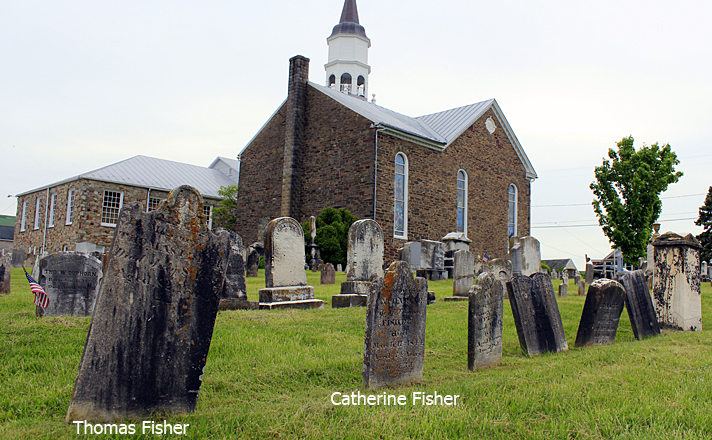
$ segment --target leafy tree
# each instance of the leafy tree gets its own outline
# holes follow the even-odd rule
[[[617,143],[618,151],[610,148],[608,155],[611,160],[604,159],[602,165],[595,168],[596,181],[591,183],[590,187],[596,197],[592,204],[604,233],[614,245],[622,251],[625,263],[637,265],[638,258],[646,256],[646,248],[652,233],[652,226],[659,216],[663,207],[659,195],[666,190],[669,184],[677,182],[684,173],[675,170],[675,166],[680,162],[668,143],[661,147],[656,143],[636,150],[633,145],[634,137],[630,136]]]
[[[223,199],[219,202],[220,206],[213,208],[213,227],[215,228],[220,227],[231,230],[235,230],[237,218],[236,217],[237,203],[238,185],[231,185],[227,186],[222,186],[218,192],[218,193]]]
[[[696,237],[702,246],[701,253],[701,261],[708,261],[712,260],[712,186],[710,186],[703,206],[699,208],[699,218],[695,222],[696,225],[704,228],[704,231]]]
[[[358,218],[352,215],[351,212],[343,208],[337,209],[330,207],[325,207],[316,219],[316,233],[315,242],[319,246],[321,257],[324,262],[329,262],[334,265],[341,264],[345,267],[348,238],[348,231],[350,227]],[[310,226],[308,221],[302,224],[305,237],[305,243],[308,244],[310,237]]]

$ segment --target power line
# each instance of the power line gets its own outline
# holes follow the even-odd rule
[[[541,205],[532,205],[531,208],[550,207],[558,207],[581,206],[592,206],[592,203],[583,203],[579,204],[563,204]],[[661,197],[659,199],[672,199],[698,196],[702,195],[706,195],[706,193],[699,193],[695,194],[691,194],[675,196]]]
[[[575,257],[580,257],[580,255],[578,255],[565,251],[543,243],[540,243],[540,245],[562,252]]]
[[[599,253],[601,253],[601,252],[582,240],[570,232],[566,230],[567,229],[557,223],[557,225],[561,227],[561,229],[562,229],[570,235],[578,240],[582,243],[590,248],[595,251]]]

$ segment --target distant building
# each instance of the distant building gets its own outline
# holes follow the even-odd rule
[[[294,217],[301,222],[329,207],[349,209],[356,217],[375,219],[384,230],[386,261],[397,259],[397,249],[407,242],[423,239],[440,240],[448,233],[458,232],[472,240],[472,252],[498,257],[507,256],[509,237],[530,235],[530,184],[538,176],[495,99],[417,117],[406,116],[368,101],[369,79],[368,48],[372,44],[359,20],[355,0],[345,0],[340,20],[327,39],[328,51],[324,86],[309,81],[309,60],[302,56],[293,57],[290,62],[287,98],[240,154],[241,172],[238,199],[237,231],[247,243],[262,239],[261,234],[269,220],[282,216]]]
[[[559,274],[566,272],[568,277],[572,278],[579,274],[579,271],[574,263],[572,259],[552,259],[548,260],[542,260],[542,263],[545,263],[552,271],[555,270]]]
[[[8,250],[13,248],[14,237],[15,223],[15,217],[11,216],[4,215],[0,215],[0,250]]]
[[[18,205],[14,226],[15,248],[22,248],[33,254],[41,253],[43,248],[50,252],[66,250],[93,251],[108,251],[112,241],[120,210],[124,205],[138,203],[148,211],[155,209],[171,190],[181,185],[194,186],[202,195],[205,203],[203,210],[210,227],[212,210],[221,198],[218,193],[220,187],[237,184],[239,169],[239,161],[219,156],[208,168],[139,155],[114,164],[23,193],[17,195]]]

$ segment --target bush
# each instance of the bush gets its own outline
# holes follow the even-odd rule
[[[325,262],[331,262],[335,267],[338,263],[345,267],[346,260],[348,237],[348,231],[350,227],[358,218],[352,215],[351,212],[343,208],[337,209],[330,207],[325,207],[316,219],[316,233],[315,242],[319,247],[321,255],[321,259]],[[302,223],[305,239],[305,245],[309,243],[310,239],[310,226],[308,221]]]

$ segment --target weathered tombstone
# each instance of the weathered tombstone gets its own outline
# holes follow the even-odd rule
[[[577,285],[578,285],[581,280],[581,277],[579,273],[578,275],[578,271],[576,276],[575,274],[574,280],[574,284]]]
[[[585,289],[585,285],[584,281],[579,279],[578,284],[577,282],[578,295],[581,296],[585,295],[586,293]]]
[[[360,306],[366,306],[370,284],[377,277],[383,276],[383,266],[384,244],[383,232],[379,224],[373,220],[365,219],[354,222],[349,229],[347,249],[346,281],[341,284],[340,295],[332,295],[332,308],[338,308]]]
[[[527,276],[537,273],[541,270],[541,261],[540,242],[535,237],[527,236],[519,239],[521,250],[521,260],[522,258],[521,269],[522,275]]]
[[[564,331],[550,276],[546,274],[538,273],[529,277],[521,276],[515,276],[506,284],[521,348],[527,355],[532,356],[547,352],[557,352],[569,350]]]
[[[463,232],[451,232],[444,236],[441,240],[443,244],[444,256],[444,268],[448,273],[448,277],[450,278],[454,277],[454,253],[460,250],[465,250],[469,251],[469,247],[471,240],[467,238]]]
[[[657,317],[649,291],[647,281],[644,273],[641,269],[631,272],[625,272],[619,275],[618,280],[624,287],[626,294],[626,307],[635,338],[640,340],[646,338],[658,335],[661,333]]]
[[[343,269],[341,264],[340,263],[338,264],[337,265],[336,271],[339,272],[343,272]]]
[[[453,296],[465,298],[469,298],[469,292],[474,282],[474,256],[470,251],[464,250],[459,250],[454,253],[453,289]]]
[[[331,263],[326,263],[321,271],[320,278],[321,284],[335,284],[335,269]]]
[[[708,265],[706,261],[702,261],[701,266],[701,275],[704,276],[708,276]]]
[[[368,300],[365,333],[365,342],[363,368],[363,386],[371,389],[392,385],[421,381],[423,368],[427,304],[427,290],[422,289],[422,284],[414,279],[407,262],[397,261],[391,264],[385,273],[385,278],[379,277],[371,284]]]
[[[568,285],[569,281],[569,279],[568,275],[564,272],[562,272],[561,279],[562,283],[566,285]]]
[[[502,290],[503,290],[505,299],[508,298],[507,292],[506,283],[512,276],[512,268],[511,261],[497,258],[483,263],[483,272],[492,273],[498,281],[502,284]]]
[[[558,279],[559,277],[559,275],[556,270],[552,269],[551,272],[551,278],[554,279]]]
[[[558,292],[558,296],[561,297],[566,297],[567,295],[567,284],[566,284],[562,282],[562,283],[559,284]]]
[[[259,266],[260,258],[265,256],[263,243],[256,242],[249,246],[247,251],[246,266],[246,277],[257,277],[258,275]]]
[[[11,277],[12,259],[12,255],[9,253],[0,258],[0,294],[9,294],[11,290]]]
[[[248,303],[245,275],[245,260],[243,256],[246,250],[243,245],[242,238],[234,231],[221,228],[216,228],[213,232],[218,233],[224,230],[230,235],[230,249],[225,277],[225,281],[220,298],[219,310],[254,309],[259,305]]]
[[[577,334],[575,347],[583,347],[595,345],[608,345],[614,342],[620,317],[625,303],[625,291],[622,285],[616,281],[604,278],[597,280],[589,286]]]
[[[319,246],[315,243],[316,231],[316,219],[314,216],[310,216],[309,220],[310,232],[310,240],[307,246],[307,261],[312,272],[322,271],[321,265],[323,262],[320,256],[320,250]]]
[[[103,275],[102,268],[102,262],[95,257],[84,253],[72,251],[49,254],[40,260],[38,282],[43,288],[49,300],[49,305],[47,309],[36,306],[36,316],[91,316],[93,311]]]
[[[189,412],[195,409],[207,359],[230,247],[229,236],[226,232],[215,234],[208,229],[202,211],[203,202],[200,193],[192,187],[182,186],[173,190],[157,210],[147,213],[139,203],[122,209],[109,255],[106,273],[99,293],[66,418],[68,422],[80,420],[105,421],[126,417],[139,418],[153,412]]]
[[[700,276],[700,243],[690,234],[684,237],[671,232],[666,232],[653,241],[655,265],[653,275],[653,301],[661,327],[666,327],[694,331],[702,331]]]
[[[16,249],[12,249],[12,267],[15,268],[22,268],[27,256],[24,248],[20,248]]]
[[[587,262],[586,266],[585,283],[590,285],[593,281],[594,277],[594,271],[593,264]]]
[[[260,309],[289,308],[319,308],[323,306],[323,301],[314,298],[314,287],[307,285],[306,272],[304,268],[304,240],[302,227],[295,219],[288,217],[281,217],[271,221],[266,228],[264,237],[265,257],[265,275],[266,287],[259,290]]]
[[[478,276],[477,283],[469,290],[468,339],[468,369],[473,370],[491,367],[501,363],[502,355],[503,296],[502,285],[493,274],[483,273]]]
[[[522,250],[519,241],[515,238],[511,238],[514,242],[510,249],[509,254],[512,270],[512,275],[522,275]]]

